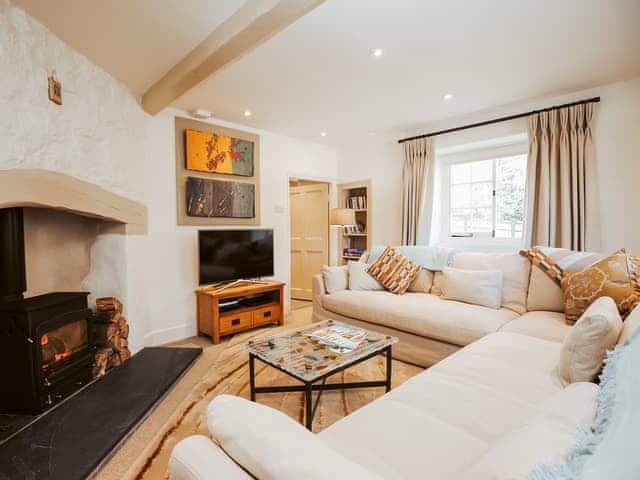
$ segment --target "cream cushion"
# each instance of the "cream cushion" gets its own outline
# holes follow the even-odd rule
[[[435,295],[440,296],[442,295],[442,288],[444,280],[444,275],[442,271],[435,271],[431,290],[430,294],[431,293]]]
[[[202,435],[193,435],[180,441],[173,449],[169,463],[170,480],[249,480],[253,478],[240,468],[219,448],[206,437]]]
[[[219,442],[224,451],[256,477],[262,480],[332,480],[339,478],[359,480],[380,479],[380,477],[354,462],[342,456],[301,425],[277,410],[232,395],[220,395],[211,402],[207,410],[207,424],[211,433]]]
[[[530,472],[541,460],[557,463],[564,462],[568,453],[575,444],[575,437],[577,429],[587,429],[593,424],[597,407],[598,386],[588,382],[573,383],[541,403],[540,412],[495,442],[481,459],[457,478],[468,480],[508,479],[519,480],[528,480]]]
[[[621,333],[617,343],[622,343],[630,338],[640,326],[640,306],[638,306],[630,313],[624,321]]]
[[[523,334],[550,341],[562,342],[566,335],[572,327],[566,323],[564,314],[551,311],[533,311],[526,313],[502,326],[499,331],[511,332]]]
[[[367,272],[368,264],[359,262],[351,262],[348,264],[349,280],[349,290],[370,291],[381,291],[385,289],[380,283]]]
[[[502,289],[502,271],[480,270],[466,270],[462,269],[445,267],[443,270],[444,278],[442,293],[444,299],[459,301],[476,305],[479,305],[494,309],[498,309],[501,305]]]
[[[408,288],[408,292],[421,293],[430,293],[433,282],[434,273],[428,269],[422,268],[419,272],[416,278]]]
[[[376,471],[383,478],[390,480],[413,478],[454,479],[457,473],[479,460],[500,437],[522,424],[524,420],[538,413],[542,402],[561,389],[554,374],[561,344],[509,333],[496,333],[487,336],[455,353],[377,400],[361,408],[322,431],[319,436],[343,455]]]
[[[594,380],[602,368],[606,352],[615,346],[622,330],[622,321],[615,302],[609,297],[600,297],[589,306],[563,340],[558,370],[560,377],[564,384],[584,381],[588,382]]]
[[[543,271],[539,267],[532,265],[529,288],[527,299],[527,311],[545,311],[564,312],[564,301],[561,287]]]
[[[330,294],[339,291],[348,289],[348,266],[330,266],[324,265],[322,268],[322,274],[326,292]]]
[[[454,260],[453,267],[462,269],[473,270],[499,270],[503,273],[502,294],[502,306],[521,314],[526,312],[527,293],[528,291],[531,266],[530,261],[517,253],[509,254],[493,254],[470,252],[460,252],[455,255]]]
[[[400,296],[384,291],[376,292],[354,291],[342,291],[329,295],[325,295],[322,299],[323,308],[331,312],[410,333],[462,346],[466,345],[488,334],[496,331],[503,325],[518,316],[515,312],[507,309],[496,310],[485,307],[449,300],[445,300],[435,295],[429,294],[410,293]]]

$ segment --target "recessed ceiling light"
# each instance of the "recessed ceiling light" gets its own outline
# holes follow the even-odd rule
[[[381,57],[383,54],[384,53],[382,49],[378,48],[373,51],[373,55],[376,57]]]
[[[452,99],[453,98],[453,94],[449,93],[446,93],[443,97],[444,100],[447,101]]]
[[[244,112],[244,116],[247,117],[251,116],[252,114],[253,113],[249,110],[245,110]]]
[[[323,137],[326,137],[327,135],[327,133],[326,132],[322,132],[319,134]]]

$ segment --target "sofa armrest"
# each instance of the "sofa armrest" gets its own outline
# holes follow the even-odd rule
[[[270,407],[235,396],[223,394],[214,398],[207,409],[207,425],[211,433],[234,460],[259,480],[333,480],[338,479],[361,480],[382,480],[377,474],[368,470],[366,466],[349,459],[284,413]],[[227,479],[223,474],[216,478]]]
[[[322,297],[326,294],[326,290],[322,274],[317,274],[312,277],[312,291],[313,311],[320,311],[322,308]]]
[[[237,465],[216,445],[208,438],[202,435],[195,435],[186,438],[174,446],[169,462],[170,480],[252,480],[253,477],[249,476],[244,470]]]

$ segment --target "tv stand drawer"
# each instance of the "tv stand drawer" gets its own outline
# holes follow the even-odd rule
[[[253,313],[253,326],[257,326],[267,324],[276,323],[280,318],[280,308],[277,304],[272,306],[270,306],[256,309]]]
[[[220,334],[228,333],[249,328],[251,328],[252,324],[252,312],[242,312],[244,313],[231,314],[220,316]]]

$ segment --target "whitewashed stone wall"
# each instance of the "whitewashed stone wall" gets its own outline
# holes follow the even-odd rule
[[[143,200],[136,176],[132,175],[136,161],[145,155],[143,136],[147,116],[139,107],[137,98],[126,88],[105,72],[72,49],[23,11],[11,6],[8,0],[0,0],[0,146],[0,168],[40,168],[60,171],[100,185],[110,190],[136,200]],[[63,85],[64,106],[60,106],[48,101],[47,78],[54,68]]]

